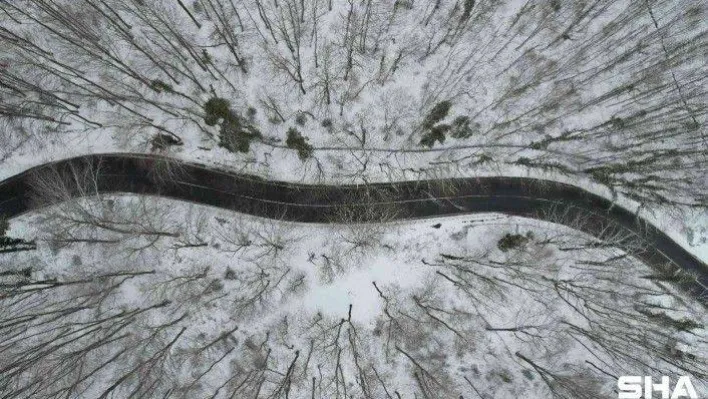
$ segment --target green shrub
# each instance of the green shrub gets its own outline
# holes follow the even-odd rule
[[[253,121],[254,120],[257,113],[257,109],[253,107],[248,107],[247,110],[246,114],[249,120]]]
[[[220,118],[224,120],[229,119],[232,115],[230,108],[230,104],[228,100],[222,98],[214,97],[209,99],[204,106],[205,115],[204,119],[205,123],[209,126],[213,126],[217,124]]]
[[[250,144],[254,139],[262,137],[262,134],[257,129],[234,114],[222,122],[220,133],[220,139],[219,146],[223,147],[232,152],[238,152],[245,153],[250,150]]]
[[[465,116],[460,116],[455,118],[451,125],[451,136],[458,139],[465,138],[472,136],[473,132],[471,125],[470,117]]]
[[[504,383],[509,383],[513,382],[513,378],[509,373],[508,371],[504,370],[503,370],[498,373],[498,374],[501,379]]]
[[[222,118],[226,118],[231,114],[230,108],[230,104],[228,100],[221,98],[217,97],[213,97],[207,101],[204,107],[205,113],[208,115],[214,115],[218,116]]]
[[[288,148],[295,149],[298,153],[300,160],[304,161],[312,156],[313,152],[313,148],[307,141],[308,139],[301,134],[296,128],[292,127],[288,129],[287,134],[286,145]]]
[[[298,113],[295,120],[296,124],[297,124],[300,126],[305,126],[306,122],[307,122],[307,118],[306,114],[302,113]]]
[[[169,147],[169,146],[182,145],[182,142],[178,140],[174,137],[170,135],[163,133],[157,133],[151,140],[151,151],[163,150]]]
[[[202,62],[206,64],[210,64],[212,63],[212,59],[206,49],[202,49]]]
[[[623,119],[619,117],[613,116],[608,122],[613,128],[618,129],[623,129],[626,127],[626,123]]]
[[[215,126],[221,119],[219,142],[219,146],[223,147],[232,152],[248,152],[250,149],[250,142],[257,138],[262,138],[261,132],[247,120],[231,110],[229,101],[223,98],[213,97],[207,101],[204,107],[205,115],[205,123],[210,126]],[[246,111],[252,121],[255,115],[256,109],[251,107]]]
[[[334,126],[333,122],[331,119],[327,118],[323,120],[322,119],[321,126],[324,128],[330,133],[332,133]]]
[[[237,279],[237,275],[235,271],[229,267],[228,266],[225,272],[224,279],[229,280],[235,280]]]
[[[444,119],[448,114],[451,108],[452,104],[451,102],[446,100],[439,103],[434,106],[428,114],[425,119],[423,123],[423,128],[426,130],[430,129],[437,123]]]
[[[691,121],[684,123],[684,127],[688,130],[690,131],[694,131],[700,129],[701,125],[699,122],[695,121]]]
[[[494,159],[490,156],[487,154],[483,154],[485,153],[481,154],[475,162],[477,164],[481,164],[494,161]]]
[[[465,0],[464,5],[463,13],[460,21],[464,21],[468,20],[471,14],[473,8],[475,4],[475,0]]]
[[[432,127],[425,135],[421,138],[420,145],[432,148],[436,142],[443,144],[445,140],[445,134],[449,131],[451,127],[450,125],[441,124]]]
[[[453,134],[466,134],[462,130],[465,126],[465,120],[458,118],[453,122],[453,126],[446,124],[437,124],[442,121],[448,114],[452,105],[451,101],[442,101],[434,106],[425,118],[421,126],[424,132],[420,141],[420,145],[432,148],[436,142],[444,143],[446,134],[453,128]],[[469,126],[469,118],[467,118],[467,126]]]
[[[218,123],[219,119],[217,116],[213,115],[205,115],[204,120],[205,124],[209,126],[214,126]]]
[[[413,8],[413,1],[411,0],[396,0],[394,4],[394,9],[402,8],[408,10],[414,9]]]
[[[151,81],[150,87],[155,91],[159,93],[163,92],[164,91],[169,93],[173,92],[173,90],[172,86],[160,80],[155,80]]]
[[[222,290],[223,290],[224,286],[223,282],[217,278],[211,280],[203,292],[204,295],[207,295],[218,292]]]
[[[518,234],[511,234],[507,233],[498,241],[497,246],[502,252],[506,252],[512,249],[520,248],[528,243],[530,239],[526,236]]]

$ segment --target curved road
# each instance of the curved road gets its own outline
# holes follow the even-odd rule
[[[156,195],[208,205],[268,218],[309,223],[370,222],[489,212],[496,212],[545,220],[565,224],[599,238],[608,237],[621,233],[642,249],[632,249],[632,254],[653,268],[664,273],[688,272],[695,277],[682,278],[679,284],[694,295],[704,304],[708,305],[708,266],[645,220],[601,197],[574,186],[550,181],[527,178],[501,177],[468,178],[336,186],[299,184],[264,180],[258,177],[217,171],[203,166],[162,157],[132,154],[98,154],[64,160],[39,166],[0,182],[0,214],[12,217],[46,204],[46,196],[39,195],[37,180],[60,182],[71,176],[80,176],[83,182],[91,182],[94,192],[112,193],[121,192]],[[166,178],[155,170],[170,171],[170,179]],[[70,195],[80,195],[79,189]]]

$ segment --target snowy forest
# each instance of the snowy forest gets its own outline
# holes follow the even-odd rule
[[[351,199],[363,203],[377,196],[375,182],[487,176],[530,176],[573,184],[602,195],[652,221],[704,263],[708,262],[708,62],[708,4],[697,0],[0,0],[0,180],[43,164],[79,155],[108,153],[147,154],[280,181],[371,186],[371,197]],[[100,170],[88,168],[31,174],[33,211],[9,219],[0,213],[0,398],[371,398],[375,399],[616,398],[619,375],[690,377],[699,394],[708,397],[708,314],[705,303],[681,290],[680,282],[693,277],[644,263],[634,257],[652,243],[609,226],[599,238],[581,232],[583,221],[550,206],[541,220],[494,213],[402,221],[388,212],[345,208],[330,224],[298,224],[158,197],[98,192]],[[180,178],[178,162],[146,162],[146,174],[161,185]]]

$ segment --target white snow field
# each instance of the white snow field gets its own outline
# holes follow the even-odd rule
[[[698,392],[707,392],[705,380],[708,339],[706,309],[672,288],[670,282],[653,279],[653,271],[631,257],[626,248],[640,249],[641,244],[626,237],[605,237],[608,244],[558,224],[496,214],[487,214],[370,225],[309,225],[268,220],[159,198],[107,196],[97,200],[76,200],[13,220],[11,235],[37,239],[39,250],[2,257],[3,269],[19,271],[29,268],[32,275],[13,274],[14,288],[5,287],[8,297],[3,300],[3,362],[6,393],[24,388],[45,396],[94,397],[162,396],[191,397],[253,397],[384,398],[529,397],[613,397],[617,375],[690,375]],[[518,238],[511,246],[502,244],[507,233]]]

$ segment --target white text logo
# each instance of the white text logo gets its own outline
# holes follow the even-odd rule
[[[620,376],[618,380],[617,385],[619,392],[619,399],[627,399],[654,398],[653,393],[660,393],[662,399],[670,399],[687,398],[694,399],[698,398],[696,391],[691,382],[689,376],[680,376],[673,389],[671,389],[670,378],[666,376],[661,377],[661,383],[654,383],[651,376]]]

